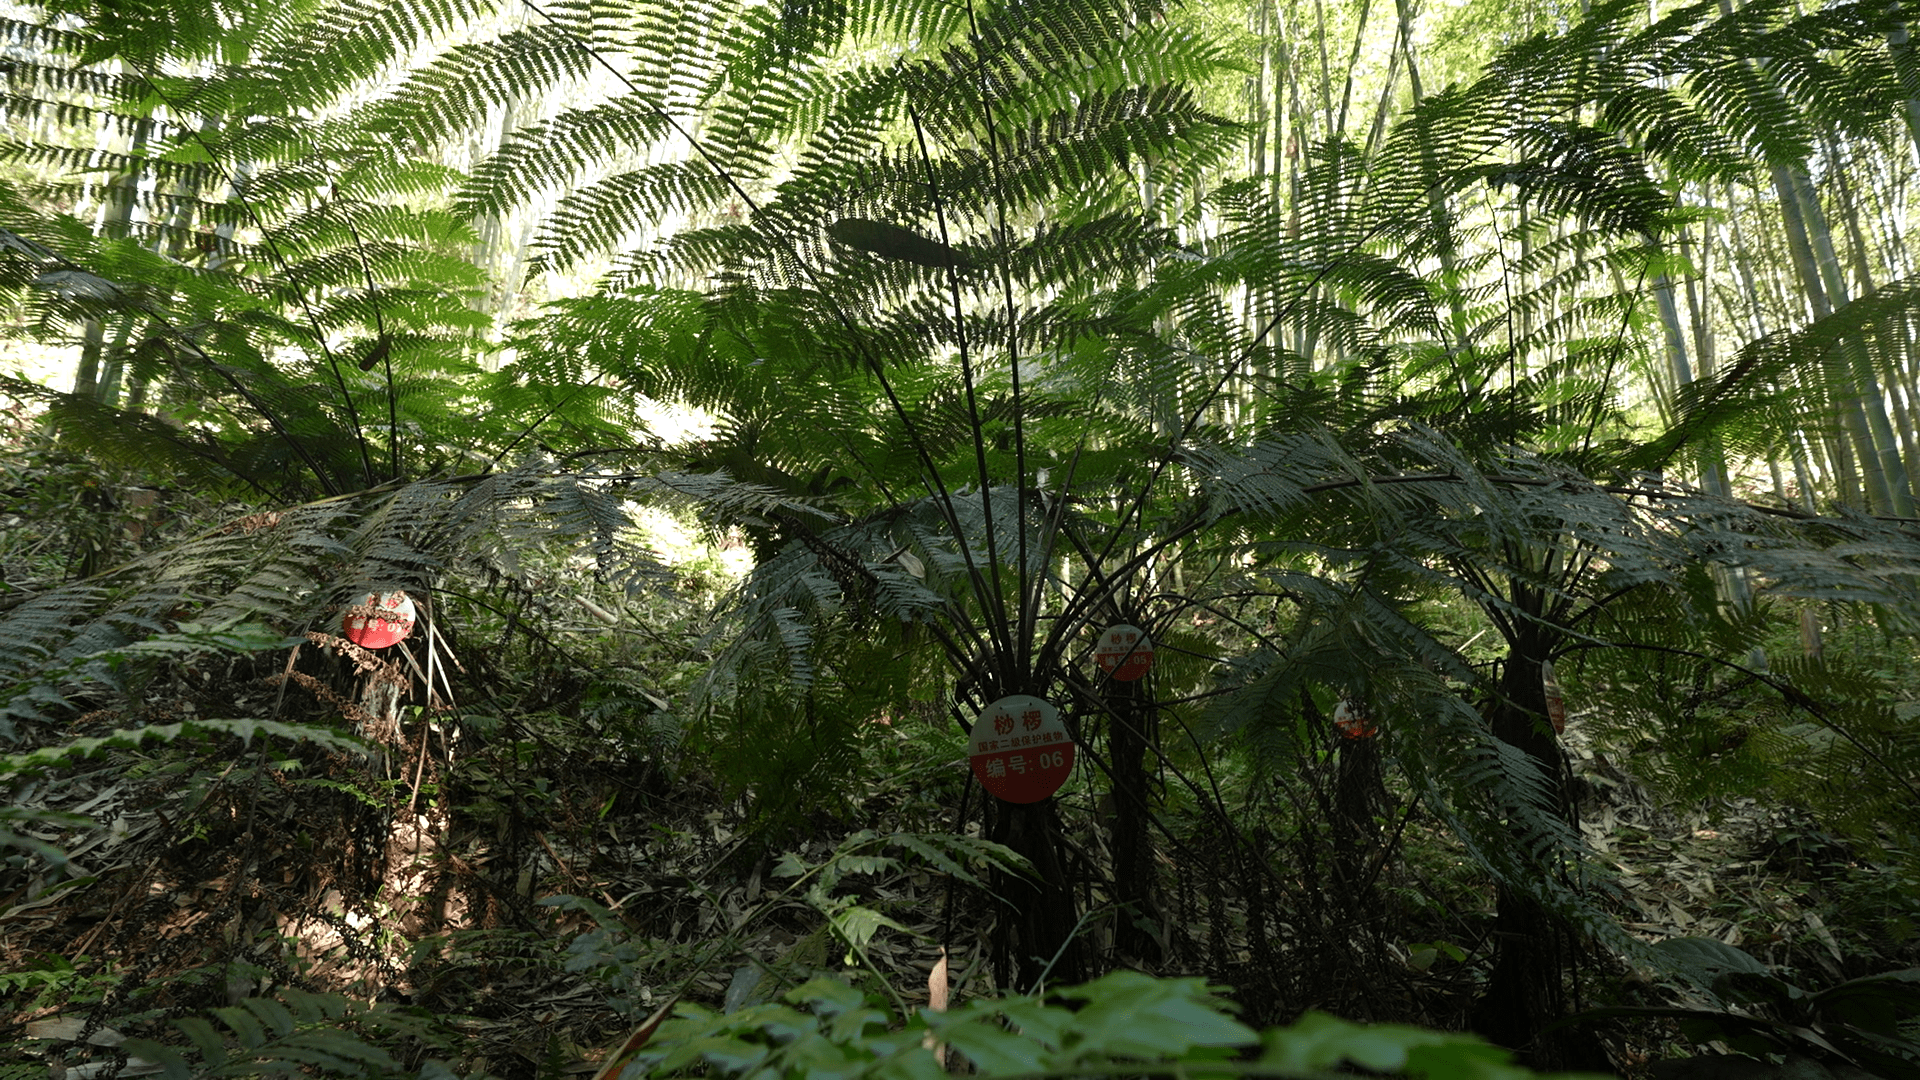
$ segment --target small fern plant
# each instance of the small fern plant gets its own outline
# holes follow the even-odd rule
[[[231,1006],[214,1009],[209,1015],[180,1017],[170,1022],[185,1041],[184,1045],[130,1037],[119,1047],[130,1057],[159,1067],[161,1074],[171,1080],[307,1075],[376,1080],[412,1075],[387,1047],[405,1037],[436,1037],[431,1021],[386,1006],[358,1004],[340,995],[285,989],[275,997],[248,997]]]

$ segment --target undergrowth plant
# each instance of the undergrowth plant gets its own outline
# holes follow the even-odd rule
[[[795,1078],[822,1074],[926,1080],[946,1074],[945,1056],[963,1056],[978,1075],[1008,1078],[1066,1073],[1094,1076],[1135,1075],[1144,1070],[1200,1076],[1332,1076],[1354,1065],[1379,1073],[1429,1078],[1515,1078],[1536,1075],[1509,1063],[1507,1053],[1473,1038],[1393,1025],[1356,1025],[1316,1012],[1289,1026],[1257,1032],[1234,1019],[1201,979],[1155,979],[1125,971],[1047,994],[978,1000],[949,1011],[920,1010],[903,1026],[841,982],[814,980],[785,995],[786,1004],[763,1005],[724,1014],[690,1007],[658,1028],[621,1076],[672,1076],[697,1067],[719,1076],[773,1075]]]
[[[1620,372],[1652,361],[1638,326],[1644,282],[1671,304],[1672,237],[1693,219],[1671,190],[1798,162],[1823,126],[1868,136],[1904,116],[1906,87],[1882,55],[1900,17],[1880,3],[1683,5],[1651,22],[1624,0],[1508,46],[1476,80],[1421,99],[1380,141],[1309,144],[1291,189],[1256,178],[1201,187],[1239,149],[1240,127],[1202,102],[1235,63],[1159,0],[780,5],[391,3],[258,11],[47,4],[9,22],[18,114],[41,125],[5,144],[0,276],[37,338],[79,347],[75,389],[0,383],[74,448],[149,463],[247,509],[164,547],[8,598],[0,612],[0,724],[60,757],[98,726],[166,733],[151,688],[197,684],[224,640],[254,724],[275,722],[290,686],[380,748],[365,761],[401,820],[452,790],[454,686],[492,696],[514,682],[496,658],[542,658],[512,704],[473,713],[562,715],[592,688],[629,713],[663,712],[749,822],[748,861],[803,827],[857,811],[844,789],[876,727],[932,723],[957,828],[1018,857],[945,872],[983,898],[1002,986],[1081,981],[1124,958],[1265,977],[1265,1010],[1291,1016],[1310,1001],[1271,972],[1322,948],[1385,968],[1385,937],[1327,913],[1329,895],[1367,904],[1398,849],[1373,811],[1429,815],[1497,894],[1480,1026],[1546,1066],[1593,1062],[1593,1048],[1535,1041],[1578,995],[1576,959],[1594,949],[1646,954],[1589,889],[1543,675],[1550,661],[1597,687],[1616,658],[1671,657],[1751,680],[1760,755],[1812,757],[1821,783],[1872,780],[1876,795],[1844,823],[1865,837],[1914,811],[1920,741],[1869,681],[1832,664],[1754,661],[1771,598],[1852,601],[1891,621],[1915,615],[1913,522],[1756,506],[1730,497],[1724,451],[1780,437],[1845,394],[1919,295],[1900,287],[1748,348],[1713,376],[1674,378],[1651,428],[1624,401]],[[692,699],[662,707],[642,672],[595,676],[551,634],[563,578],[627,593],[663,576],[631,526],[635,502],[679,507],[756,559],[692,646],[712,658]],[[1057,704],[1083,766],[1059,799],[1011,805],[969,787],[950,738],[1015,693]],[[1499,1074],[1505,1066],[1449,1036],[1364,1036],[1317,1020],[1255,1064],[1185,1060],[1194,1043],[1139,1043],[1154,1067],[1322,1069],[1340,1060]],[[933,1037],[1016,1070],[1128,1070],[1127,1048],[1034,998],[1012,1006],[1034,1029],[1005,1043],[985,1012],[927,1020]],[[883,1020],[819,986],[814,1011],[710,1021],[739,1066],[854,1044]],[[593,271],[594,286],[500,320],[471,247],[511,219],[530,229],[532,268]],[[375,656],[334,633],[343,610],[397,588],[424,603],[420,638]],[[1088,655],[1102,629],[1124,622],[1158,643],[1153,674],[1123,688]],[[1078,1017],[1152,1000],[1207,1018],[1193,983],[1093,982]],[[643,396],[707,412],[711,430],[670,446],[637,433]],[[1669,732],[1674,682],[1606,686],[1629,715]],[[824,894],[809,901],[856,955],[882,917]],[[924,1071],[929,1057],[879,1036],[842,1056],[862,1069]],[[1300,858],[1340,855],[1340,890],[1287,882],[1276,836]],[[1431,613],[1464,604],[1501,639],[1491,664]],[[1377,743],[1330,750],[1329,706],[1364,709]],[[1320,830],[1314,769],[1339,770],[1338,829]],[[561,88],[574,96],[516,127],[492,119]],[[501,844],[550,843],[500,811]],[[759,1023],[829,1032],[770,1047]],[[79,145],[95,128],[124,133],[116,151]]]
[[[1661,943],[1658,951],[1672,961],[1671,969],[1697,998],[1681,1007],[1648,1008],[1618,1007],[1591,1010],[1563,1022],[1571,1024],[1624,1016],[1674,1019],[1686,1036],[1701,1044],[1718,1041],[1736,1053],[1761,1061],[1792,1054],[1859,1068],[1890,1080],[1920,1076],[1920,1039],[1915,1038],[1913,1019],[1920,1014],[1920,969],[1899,970],[1844,981],[1812,992],[1780,976],[1744,952],[1711,938],[1676,938]]]
[[[1200,979],[1158,980],[1135,973],[1119,973],[1046,995],[980,999],[949,1012],[922,1009],[904,1023],[843,982],[817,977],[782,996],[786,1004],[758,1004],[726,1014],[684,1005],[672,1020],[649,1019],[639,1050],[602,1067],[621,1077],[704,1075],[848,1076],[923,1080],[947,1074],[944,1058],[963,1054],[977,1075],[1009,1079],[1070,1071],[1079,1076],[1134,1075],[1147,1068],[1208,1077],[1316,1077],[1342,1075],[1348,1066],[1430,1080],[1514,1080],[1539,1075],[1509,1063],[1509,1054],[1473,1038],[1393,1025],[1354,1025],[1317,1012],[1288,1027],[1257,1032],[1235,1020]],[[169,1080],[287,1075],[322,1069],[327,1076],[447,1080],[463,1074],[438,1056],[409,1068],[372,1037],[413,1039],[419,1050],[445,1052],[456,1047],[431,1019],[391,1008],[362,1006],[338,995],[287,992],[172,1021],[182,1042],[128,1039],[117,1046],[129,1065],[154,1068]]]

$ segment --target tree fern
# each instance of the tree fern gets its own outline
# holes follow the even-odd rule
[[[1821,124],[1870,135],[1905,99],[1874,49],[1887,15],[1862,3],[1802,16],[1785,3],[1684,6],[1643,27],[1639,7],[1603,3],[1566,31],[1518,41],[1472,83],[1425,99],[1370,152],[1337,139],[1307,150],[1294,186],[1232,182],[1188,203],[1191,178],[1237,151],[1238,127],[1202,106],[1194,84],[1230,70],[1224,54],[1175,30],[1156,3],[1046,0],[1036,5],[529,5],[524,25],[463,6],[325,6],[230,32],[154,14],[82,41],[15,31],[31,48],[125,62],[130,83],[88,82],[134,123],[160,107],[177,123],[141,153],[23,142],[14,159],[55,170],[97,160],[156,187],[126,204],[171,215],[104,239],[78,220],[25,214],[5,267],[50,336],[87,321],[128,325],[128,362],[166,383],[163,401],[200,427],[192,437],[141,425],[143,443],[289,502],[273,529],[212,532],[58,598],[79,614],[56,624],[38,598],[0,619],[0,654],[91,657],[192,617],[305,632],[375,588],[431,593],[458,567],[512,580],[523,548],[565,536],[616,581],[646,565],[622,532],[626,495],[684,501],[752,541],[759,564],[719,617],[702,736],[727,751],[732,787],[776,803],[854,758],[865,720],[929,699],[958,724],[1007,693],[1047,694],[1134,775],[1153,753],[1240,859],[1253,850],[1189,749],[1124,735],[1139,710],[1277,755],[1317,691],[1361,691],[1384,718],[1389,759],[1500,888],[1504,911],[1560,916],[1623,951],[1635,948],[1585,893],[1539,677],[1542,661],[1649,652],[1737,664],[1760,626],[1755,607],[1721,584],[1741,574],[1778,597],[1840,597],[1909,613],[1913,540],[1897,523],[1769,517],[1726,498],[1632,477],[1697,445],[1760,445],[1806,415],[1812,394],[1843,396],[1865,320],[1903,317],[1903,291],[1758,345],[1719,378],[1672,388],[1666,436],[1633,445],[1621,372],[1656,355],[1645,295],[1682,269],[1666,238],[1693,220],[1672,185],[1803,163]],[[483,372],[488,326],[466,303],[483,280],[461,262],[472,215],[536,216],[538,268],[612,265],[595,295],[552,303],[511,329],[512,360]],[[1129,705],[1086,668],[1085,643],[1102,625],[1253,597],[1277,612],[1251,645],[1181,638],[1189,657]],[[1006,914],[1012,978],[1037,980],[1070,935],[1040,920],[1074,905],[1044,809],[993,808],[992,827],[1037,866],[1045,895]],[[1820,744],[1836,778],[1878,760],[1903,777],[1899,726],[1811,668],[1790,675],[1825,694],[1873,754]],[[464,176],[424,158],[515,102],[564,86],[585,96],[504,139]],[[712,411],[714,435],[680,447],[630,448],[628,398],[642,393]],[[1423,606],[1464,598],[1507,646],[1498,666],[1479,665],[1422,619]],[[532,444],[560,454],[616,442],[636,473],[493,468]],[[116,403],[37,392],[77,437],[104,432]],[[102,690],[61,670],[20,696],[47,712]],[[204,260],[161,244],[190,209],[215,241]],[[887,27],[921,34],[894,53],[872,47]],[[219,40],[242,62],[205,67]]]
[[[9,662],[6,716],[44,721],[78,705],[120,710],[136,706],[140,695],[122,676],[105,677],[126,650],[142,651],[148,638],[163,644],[182,626],[202,626],[216,638],[230,627],[260,625],[296,638],[315,628],[330,632],[342,607],[368,593],[403,588],[416,596],[431,598],[447,574],[459,571],[481,577],[505,563],[511,577],[517,548],[563,539],[589,550],[600,573],[620,587],[638,587],[655,566],[651,553],[633,544],[619,483],[634,495],[633,480],[596,480],[555,472],[537,461],[520,470],[450,481],[420,483],[277,510],[266,524],[247,517],[123,565],[96,580],[19,598],[0,617],[0,634]],[[685,498],[696,491],[715,503],[785,505],[757,492],[726,496],[705,479],[688,480],[678,492],[649,477],[642,486],[667,498]]]

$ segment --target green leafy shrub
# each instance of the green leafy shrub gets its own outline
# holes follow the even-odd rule
[[[1333,1076],[1354,1065],[1373,1072],[1445,1080],[1520,1080],[1537,1074],[1509,1063],[1507,1052],[1471,1037],[1399,1025],[1359,1025],[1314,1012],[1292,1025],[1259,1033],[1232,1018],[1225,1003],[1199,978],[1166,979],[1124,971],[1048,994],[978,1000],[948,1013],[923,1009],[904,1023],[850,986],[829,978],[815,978],[774,1002],[725,1013],[685,1004],[620,1068],[622,1080],[673,1076],[933,1080],[946,1076],[943,1047],[967,1056],[979,1076],[1002,1078],[1067,1074],[1089,1077],[1135,1075],[1146,1069],[1191,1077]],[[382,1005],[362,1006],[339,995],[284,990],[275,998],[255,998],[172,1022],[185,1044],[128,1038],[119,1049],[157,1067],[168,1080],[306,1075],[441,1080],[459,1075],[443,1061],[429,1058],[417,1071],[404,1066],[393,1050],[405,1040],[436,1052],[452,1049],[432,1019]]]
[[[1888,1080],[1920,1080],[1920,1042],[1913,1037],[1910,1021],[1920,1014],[1920,968],[1890,972],[1849,980],[1819,991],[1809,991],[1784,979],[1745,952],[1713,939],[1692,937],[1662,941],[1654,950],[1680,979],[1698,989],[1707,1003],[1697,1007],[1613,1007],[1587,1011],[1563,1023],[1608,1017],[1660,1017],[1677,1021],[1683,1033],[1697,1042],[1721,1041],[1734,1051],[1763,1059],[1771,1055],[1797,1054],[1856,1065]]]
[[[765,1004],[725,1014],[685,1005],[620,1074],[627,1080],[691,1074],[719,1077],[871,1077],[889,1080],[933,1080],[946,1075],[934,1048],[941,1043],[968,1057],[981,1076],[1119,1076],[1151,1071],[1203,1077],[1332,1075],[1344,1066],[1444,1080],[1497,1080],[1535,1075],[1508,1062],[1508,1053],[1472,1037],[1396,1025],[1358,1025],[1313,1012],[1291,1026],[1258,1033],[1230,1017],[1223,1003],[1200,979],[1158,979],[1131,971],[1045,995],[979,1000],[948,1013],[922,1009],[902,1027],[851,988],[832,979],[815,979],[785,995],[786,1004]]]

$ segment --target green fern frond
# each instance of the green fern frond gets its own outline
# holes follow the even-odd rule
[[[632,235],[670,213],[695,214],[721,204],[730,193],[729,185],[703,162],[661,164],[608,177],[562,197],[533,242],[534,266],[542,270],[563,270],[592,255],[619,247]]]
[[[588,108],[571,110],[556,118],[514,132],[498,150],[479,165],[455,205],[458,213],[484,216],[499,215],[548,190],[567,187],[590,169],[635,158],[672,131],[667,119],[649,102],[618,100]]]
[[[574,38],[554,29],[536,26],[503,34],[498,39],[455,47],[429,66],[416,70],[392,95],[370,107],[360,124],[370,131],[413,134],[431,132],[437,141],[454,137],[512,99],[585,76],[592,62]]]
[[[389,1053],[355,1029],[367,1028],[374,1032],[408,1025],[381,1007],[357,1007],[340,995],[306,993],[290,989],[281,991],[278,998],[245,998],[238,1005],[211,1010],[212,1019],[193,1015],[172,1021],[190,1045],[191,1058],[182,1049],[145,1039],[129,1039],[125,1045],[128,1052],[158,1064],[168,1080],[185,1080],[196,1075],[261,1076],[316,1070],[331,1076],[377,1078],[389,1076],[400,1070],[400,1063]]]
[[[72,175],[116,176],[132,173],[152,176],[156,181],[194,192],[206,190],[219,179],[217,172],[205,165],[186,165],[145,157],[137,157],[100,150],[63,147],[40,143],[24,143],[12,140],[0,140],[0,160],[19,162]]]

